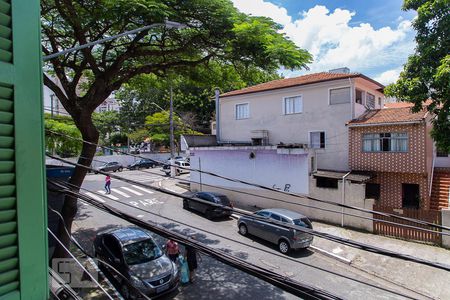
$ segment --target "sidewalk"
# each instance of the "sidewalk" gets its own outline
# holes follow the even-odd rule
[[[377,254],[347,246],[321,238],[315,237],[313,244],[321,254],[327,254],[332,259],[336,259],[342,262],[349,263],[352,267],[391,282],[429,297],[437,299],[450,299],[450,272],[419,264],[399,259]],[[315,230],[367,244],[409,255],[426,260],[434,262],[439,262],[450,266],[450,251],[439,247],[396,239],[352,230],[314,221],[313,225]],[[180,193],[186,192],[186,189],[176,185],[178,180],[169,180],[161,181],[161,186]]]

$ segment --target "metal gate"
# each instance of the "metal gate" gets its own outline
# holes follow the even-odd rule
[[[409,240],[419,241],[439,245],[442,243],[441,239],[440,230],[427,225],[418,224],[414,222],[408,221],[386,216],[374,215],[374,232],[377,234]],[[405,208],[401,209],[397,209],[390,207],[379,206],[375,205],[373,209],[378,212],[387,213],[409,218],[416,219],[433,223],[439,225],[441,224],[441,212],[437,210],[431,210],[409,209]],[[429,232],[416,229],[408,228],[397,225],[381,222],[381,220],[418,227],[433,231],[435,232]]]

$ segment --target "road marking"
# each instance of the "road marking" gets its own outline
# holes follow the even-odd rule
[[[142,196],[143,196],[143,194],[139,192],[133,190],[127,187],[120,187],[123,189],[135,194],[135,195]]]
[[[109,198],[113,200],[118,200],[120,199],[114,196],[109,194],[106,194],[106,192],[102,190],[99,190],[98,193],[100,193]]]
[[[127,198],[131,198],[129,197],[131,196],[117,189],[111,189],[111,191],[123,196],[123,197]]]
[[[145,216],[143,215],[138,215],[135,217],[139,218],[143,218]]]
[[[102,203],[105,203],[106,201],[94,194],[90,192],[86,192],[85,194],[94,199]]]
[[[140,187],[141,186],[132,185],[133,187],[148,193],[151,194],[155,193],[154,192],[144,188]]]

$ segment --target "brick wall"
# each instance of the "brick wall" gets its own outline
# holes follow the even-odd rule
[[[380,198],[376,204],[397,208],[402,208],[402,183],[409,184],[419,184],[420,202],[420,208],[423,209],[428,210],[430,206],[430,202],[428,190],[428,178],[426,173],[404,173],[382,172],[377,172],[375,178],[370,181],[372,183],[380,183]]]
[[[427,168],[426,133],[425,124],[412,124],[408,125],[379,126],[361,127],[349,127],[349,166],[351,170],[387,172],[420,173],[424,173],[428,172]],[[362,151],[362,136],[366,133],[385,133],[388,132],[407,132],[409,137],[408,152],[404,153],[386,152],[369,153]]]

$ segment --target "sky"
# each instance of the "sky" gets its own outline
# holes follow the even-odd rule
[[[232,0],[235,6],[242,12],[256,16],[264,16],[269,17],[283,26],[282,32],[300,47],[309,51],[314,57],[314,62],[308,65],[310,70],[295,71],[280,69],[280,73],[286,77],[298,76],[308,73],[327,71],[334,68],[347,67],[353,72],[360,72],[384,84],[389,84],[396,80],[408,56],[413,53],[415,45],[414,39],[415,33],[411,25],[415,11],[401,11],[402,0],[352,0],[344,1],[330,0],[326,1],[304,0]]]

